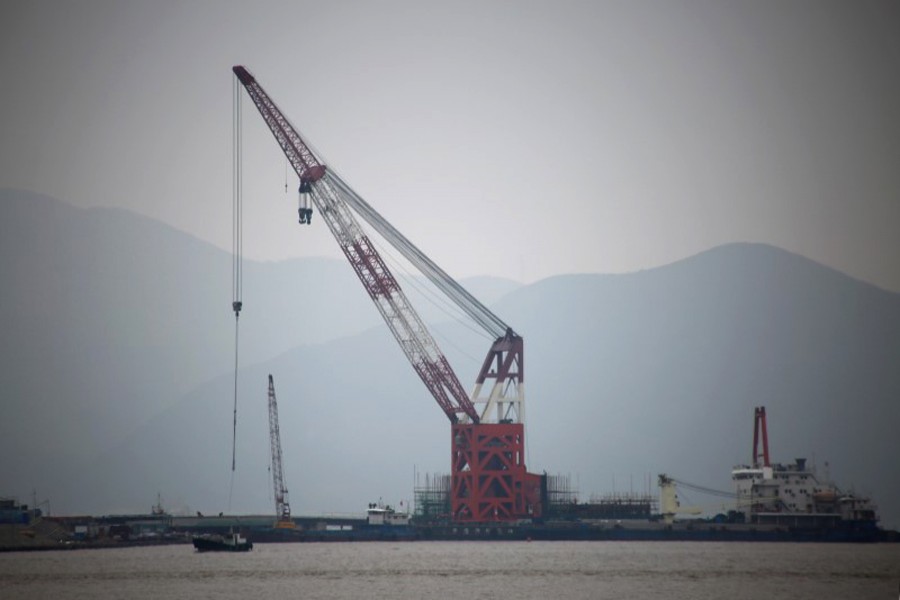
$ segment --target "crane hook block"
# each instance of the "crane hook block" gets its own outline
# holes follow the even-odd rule
[[[298,192],[298,202],[299,224],[311,224],[311,221],[313,210],[310,205],[310,195],[312,192],[311,182],[302,179]]]
[[[242,308],[242,302],[240,301],[234,301],[232,304],[233,310],[237,316],[240,312]]]

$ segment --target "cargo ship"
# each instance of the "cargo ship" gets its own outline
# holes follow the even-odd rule
[[[798,527],[828,528],[876,529],[878,521],[877,508],[871,498],[843,491],[826,477],[820,479],[815,468],[808,465],[806,458],[797,458],[790,464],[772,463],[769,457],[765,407],[757,407],[755,411],[752,465],[737,465],[732,471],[732,479],[735,485],[737,506],[746,510],[746,520],[752,524],[787,525]]]
[[[395,510],[392,506],[380,502],[370,503],[367,508],[366,519],[355,524],[349,523],[338,526],[329,526],[304,532],[307,541],[410,541],[418,539],[415,527],[411,525],[411,518],[409,513]]]

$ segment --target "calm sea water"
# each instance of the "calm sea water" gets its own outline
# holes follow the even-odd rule
[[[43,598],[53,599],[194,598],[249,600],[303,598],[475,599],[480,598],[621,599],[779,599],[897,599],[900,594],[900,544],[883,545],[603,542],[439,542],[383,543],[354,543],[259,544],[248,554],[197,553],[188,545],[158,547],[0,554],[0,599]]]

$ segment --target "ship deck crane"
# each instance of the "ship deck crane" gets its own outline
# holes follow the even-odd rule
[[[270,373],[268,377],[268,406],[270,437],[270,447],[272,463],[271,467],[272,473],[276,511],[275,529],[293,529],[295,524],[291,517],[291,511],[288,499],[288,491],[285,486],[282,463],[282,454],[276,397],[273,377]]]
[[[660,511],[665,523],[670,524],[674,522],[676,515],[681,514],[698,515],[702,513],[702,509],[696,506],[682,507],[677,495],[676,484],[681,482],[664,474],[658,475],[658,485],[660,489]]]
[[[232,68],[300,179],[299,193],[300,223],[310,224],[313,204],[327,225],[412,366],[451,423],[451,515],[454,520],[472,522],[513,520],[541,516],[541,476],[526,471],[524,431],[524,350],[522,337],[457,283],[372,208],[332,169],[323,164],[249,71],[241,65]],[[478,375],[470,398],[442,352],[354,215],[359,215],[469,316],[495,338]]]

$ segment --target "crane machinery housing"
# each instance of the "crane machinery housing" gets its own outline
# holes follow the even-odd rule
[[[309,224],[315,206],[414,369],[451,423],[451,519],[460,522],[510,521],[542,516],[542,476],[528,472],[525,463],[524,397],[524,350],[522,337],[462,287],[364,201],[334,170],[324,165],[249,71],[243,66],[233,66],[233,72],[254,103],[299,178],[299,222]],[[470,398],[442,352],[355,216],[360,216],[495,340],[483,362]]]

